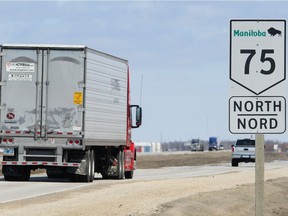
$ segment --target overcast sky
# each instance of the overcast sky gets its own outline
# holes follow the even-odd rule
[[[262,19],[288,19],[288,2],[280,1],[160,1],[87,1],[13,2],[6,2],[0,1],[0,9],[0,43],[84,45],[128,60],[130,65],[132,103],[139,104],[143,107],[143,126],[133,131],[133,137],[135,141],[164,141],[187,140],[194,138],[208,139],[209,136],[217,136],[220,140],[227,139],[236,139],[243,136],[230,134],[228,126],[229,72],[229,27],[231,19],[257,18]],[[276,139],[288,141],[288,132],[282,135],[267,135],[266,139]],[[141,80],[143,76],[142,98],[140,101]]]

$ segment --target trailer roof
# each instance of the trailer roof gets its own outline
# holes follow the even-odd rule
[[[4,44],[0,46],[5,47],[14,47],[23,48],[27,47],[34,48],[38,47],[49,48],[63,48],[68,49],[66,48],[79,49],[83,49],[87,47],[84,45],[63,45],[47,44]]]
[[[96,50],[92,48],[90,48],[84,45],[65,45],[47,44],[2,44],[0,47],[5,48],[24,48],[22,49],[29,48],[42,48],[59,49],[85,49],[93,51],[103,55],[109,56],[113,58],[120,59],[118,60],[125,61],[127,64],[128,62],[128,60],[122,58],[106,53]]]

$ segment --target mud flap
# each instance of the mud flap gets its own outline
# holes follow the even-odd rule
[[[93,182],[94,178],[94,162],[95,164],[94,157],[94,151],[92,150],[87,150],[84,155],[80,165],[74,174],[69,174],[68,176],[70,180],[70,181],[83,182]]]

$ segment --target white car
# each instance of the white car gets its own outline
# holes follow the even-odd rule
[[[232,156],[231,165],[234,166],[238,166],[239,161],[240,162],[244,162],[246,163],[251,162],[255,162],[255,140],[247,139],[240,139],[235,143],[236,144],[231,146],[232,148]]]

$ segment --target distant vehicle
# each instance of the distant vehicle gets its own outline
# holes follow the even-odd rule
[[[216,151],[218,150],[218,146],[217,137],[209,137],[209,141],[208,146],[209,151],[217,150]]]
[[[224,147],[221,143],[218,148],[218,150],[224,150]]]
[[[192,139],[191,142],[191,151],[204,151],[204,147],[202,144],[201,146],[200,139]]]
[[[247,139],[240,139],[235,143],[236,144],[231,146],[232,148],[232,156],[231,165],[234,166],[238,166],[239,162],[244,162],[246,163],[251,162],[255,162],[255,140]]]

